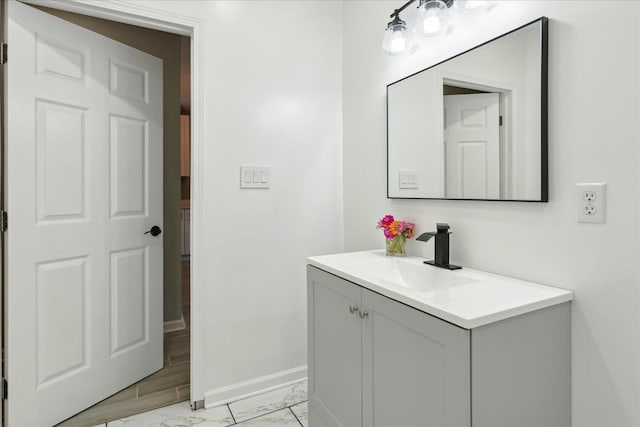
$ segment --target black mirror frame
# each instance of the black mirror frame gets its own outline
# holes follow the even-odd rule
[[[393,199],[416,200],[451,200],[474,201],[519,202],[532,202],[536,203],[549,201],[548,150],[548,24],[548,18],[543,16],[520,26],[512,30],[435,64],[387,85],[386,90],[387,159],[386,163],[387,187],[387,199]],[[540,22],[541,26],[541,86],[540,101],[541,115],[540,120],[541,132],[540,136],[541,152],[541,190],[540,199],[531,200],[515,199],[484,199],[462,198],[448,198],[404,197],[390,196],[389,179],[389,107],[388,94],[390,86],[441,64],[517,31],[536,22]]]

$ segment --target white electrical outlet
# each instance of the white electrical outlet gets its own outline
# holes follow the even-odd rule
[[[606,183],[578,183],[576,186],[576,192],[577,221],[585,223],[605,223],[606,192]]]

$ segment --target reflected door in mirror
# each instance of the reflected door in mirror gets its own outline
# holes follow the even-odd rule
[[[500,172],[499,121],[499,93],[478,93],[474,94],[444,96],[444,113],[445,119],[444,138],[446,150],[446,198],[496,199],[500,198]]]

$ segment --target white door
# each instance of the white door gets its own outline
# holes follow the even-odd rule
[[[482,93],[480,94],[456,95],[444,95],[444,109],[445,121],[444,137],[446,148],[446,198],[497,199],[500,197],[500,155],[499,132],[499,93]]]
[[[7,64],[7,207],[12,228],[8,229],[7,306],[8,426],[52,426],[162,367],[162,237],[143,233],[155,225],[162,226],[162,64],[161,60],[12,0],[8,2],[8,42],[14,52]]]

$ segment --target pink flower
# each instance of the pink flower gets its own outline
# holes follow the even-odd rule
[[[403,232],[407,238],[411,238],[414,236],[415,232],[415,224],[408,222],[405,223],[405,228]]]
[[[383,231],[386,238],[394,238],[395,236],[389,228],[384,228],[384,230]]]
[[[391,215],[385,215],[380,222],[380,223],[383,227],[387,227],[388,226],[394,222],[394,217]]]

